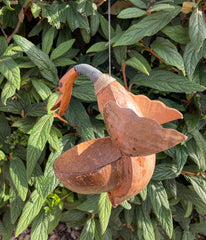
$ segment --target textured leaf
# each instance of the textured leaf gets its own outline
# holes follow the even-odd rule
[[[136,209],[136,216],[138,216],[137,221],[138,229],[139,227],[141,231],[142,229],[142,234],[144,239],[148,239],[155,240],[155,236],[154,231],[150,217],[148,213],[143,211],[143,206],[138,206]],[[139,237],[141,236],[139,235],[138,235]],[[140,239],[142,239],[141,237]],[[144,206],[144,203],[143,204]]]
[[[47,240],[48,238],[48,226],[49,220],[48,215],[45,215],[45,212],[42,210],[35,218],[32,225],[31,232],[31,240]]]
[[[99,195],[95,194],[97,195],[90,195],[86,198],[88,199],[86,200],[77,207],[79,210],[92,213],[97,213],[98,211],[98,205],[99,199]]]
[[[46,53],[43,52],[32,43],[25,38],[17,35],[14,35],[13,37],[16,43],[21,47],[31,60],[39,69],[43,77],[50,81],[54,83],[57,83],[58,81],[57,70],[55,66],[51,61]]]
[[[48,98],[52,93],[49,87],[41,81],[39,80],[32,79],[32,84],[36,90],[39,95],[41,96],[42,100],[44,100]]]
[[[189,23],[189,35],[194,47],[197,50],[195,51],[199,51],[203,43],[204,39],[206,39],[206,24],[202,10],[201,10],[197,7],[193,12],[190,18]]]
[[[199,52],[196,51],[192,43],[190,42],[186,45],[185,50],[183,56],[186,71],[189,78],[190,79],[192,80],[193,79],[193,75],[197,66],[197,65],[206,52],[206,50],[203,48],[206,46],[206,42],[204,43],[202,48],[201,48]]]
[[[163,163],[156,165],[152,178],[154,180],[163,180],[170,179],[174,178],[178,176],[177,169],[177,168],[174,164],[168,163]]]
[[[176,92],[185,92],[190,93],[194,91],[202,91],[206,88],[202,86],[194,82],[193,82],[186,78],[171,72],[162,70],[157,70],[155,71],[151,71],[149,76],[146,75],[141,73],[134,76],[130,83],[132,83],[136,84],[140,86],[145,86],[153,88],[161,91]]]
[[[53,121],[53,115],[46,115],[42,117],[41,117],[37,123],[35,124],[33,128],[30,136],[28,141],[27,156],[27,174],[28,180],[31,176],[31,174],[35,166],[36,162],[37,162],[46,143],[48,138]]]
[[[87,113],[84,107],[81,102],[77,100],[72,98],[68,109],[64,116],[67,120],[72,126],[77,126],[77,131],[80,136],[82,136],[82,139],[85,141],[96,138],[95,137],[94,132],[92,127],[91,122]]]
[[[8,81],[7,81],[2,90],[1,97],[1,99],[4,105],[6,105],[7,99],[13,96],[14,96],[14,95],[16,92],[16,86],[12,84]]]
[[[28,184],[27,180],[26,171],[25,167],[21,159],[15,156],[13,156],[10,162],[10,168],[9,168],[12,181],[17,191],[19,196],[20,196],[23,201],[25,201],[27,194],[28,188]]]
[[[1,48],[0,49],[0,56],[3,55],[3,54],[5,51],[7,47],[7,42],[5,37],[4,36],[0,36],[0,44]]]
[[[108,197],[107,193],[101,193],[99,201],[99,219],[101,227],[101,233],[104,234],[107,228],[109,222],[111,211],[112,205]]]
[[[54,111],[51,111],[52,106],[54,105],[58,98],[60,94],[58,93],[60,92],[54,92],[56,93],[52,93],[49,98],[48,100],[47,107],[48,114],[50,114],[52,112]]]
[[[121,19],[125,19],[136,18],[140,17],[144,15],[146,15],[146,11],[133,7],[129,8],[123,10],[119,13],[117,17]]]
[[[20,88],[21,79],[20,74],[20,70],[18,66],[14,60],[12,58],[8,57],[4,57],[0,58],[0,71],[3,76],[13,85],[18,89]]]
[[[26,229],[31,222],[38,214],[41,209],[44,202],[44,201],[37,192],[36,190],[34,191],[33,191],[30,197],[26,203],[23,209],[22,215],[21,216],[18,222],[15,235],[17,237],[20,233]]]
[[[95,220],[91,218],[87,220],[81,233],[80,240],[92,240],[94,238],[95,228]]]
[[[147,196],[147,187],[148,186],[144,187],[144,189],[139,193],[143,201],[145,201],[145,200]]]
[[[93,6],[92,8],[93,2],[92,0],[83,1],[85,0],[78,0],[77,11],[78,11],[82,14],[86,15],[87,16],[91,15],[93,11]]]
[[[48,141],[50,145],[55,151],[59,152],[60,150],[59,145],[59,141],[58,136],[59,138],[59,131],[61,135],[61,133],[58,129],[52,126],[50,132],[49,136],[48,137]]]
[[[178,43],[186,45],[184,44],[186,44],[190,41],[188,32],[188,28],[186,28],[181,25],[176,25],[174,26],[168,26],[164,27],[161,31],[168,36],[173,40]]]
[[[67,12],[66,13],[67,7],[67,5],[63,2],[54,1],[52,4],[46,4],[42,5],[42,17],[46,17],[48,20],[48,21],[50,24],[58,29],[62,28],[61,27],[61,22],[66,22],[66,18]]]
[[[32,16],[33,14],[34,18],[37,18],[39,16],[41,9],[41,7],[37,4],[33,2],[32,3],[31,8]]]
[[[136,7],[143,8],[143,9],[147,7],[145,3],[143,1],[139,0],[130,0],[130,2],[134,4]]]
[[[10,211],[7,207],[7,211],[4,213],[3,220],[3,230],[4,228],[3,236],[3,240],[11,240],[12,236],[12,235],[14,228],[15,225],[11,223],[10,212]]]
[[[94,44],[87,50],[87,53],[94,52],[98,52],[106,50],[108,47],[106,45],[107,42],[98,42]]]
[[[89,23],[87,17],[81,14],[77,11],[76,12],[77,4],[78,3],[72,2],[68,5],[66,12],[67,19],[67,23],[68,23],[71,30],[73,31],[78,28],[84,28],[89,34],[90,30],[89,27]]]
[[[106,39],[107,39],[108,41],[109,37],[108,22],[103,15],[99,15],[100,23],[101,28],[104,34]],[[111,32],[111,37],[115,36],[114,35],[114,30],[112,26],[110,26],[111,30],[110,28]]]
[[[122,63],[122,60],[126,60],[127,56],[127,47],[125,46],[116,46],[118,47],[114,47],[113,50],[113,51],[115,55],[115,57],[119,65],[123,64]]]
[[[148,73],[147,69],[141,61],[134,57],[131,58],[124,62],[124,64],[128,65],[142,72],[147,74],[148,75],[149,75],[149,71]]]
[[[54,40],[55,32],[55,28],[53,27],[51,27],[46,33],[43,38],[42,43],[42,51],[46,53],[47,54],[49,54],[50,51]]]
[[[190,231],[194,233],[199,233],[205,235],[206,235],[206,232],[205,223],[206,225],[205,220],[204,222],[198,223],[196,223],[190,224]]]
[[[136,24],[133,25],[126,30],[126,31],[115,44],[115,46],[122,45],[130,45],[135,43],[142,39],[143,37],[147,36],[151,36],[158,32],[159,31],[164,27],[179,13],[180,9],[181,8],[176,7],[175,9],[166,10],[155,13],[145,17],[141,21]]]
[[[180,172],[184,166],[187,161],[188,155],[187,151],[185,147],[181,145],[177,145],[175,148],[176,152],[177,169],[178,172]]]
[[[164,38],[160,37],[158,37],[152,44],[151,46],[154,51],[164,60],[165,60],[167,64],[174,66],[181,70],[185,76],[185,71],[183,58],[177,50],[176,46],[168,40]]]
[[[174,9],[175,7],[169,4],[165,3],[157,3],[155,4],[150,7],[149,7],[147,11],[149,12],[153,12],[165,10],[170,9]]]
[[[184,119],[187,126],[188,132],[191,132],[197,128],[199,124],[200,118],[200,116],[196,114],[189,113],[185,113],[187,114],[184,114]]]
[[[172,214],[169,205],[167,194],[161,182],[150,182],[150,184],[148,186],[148,192],[153,208],[154,211],[162,227],[170,238],[172,237],[173,231],[173,225]]]
[[[75,39],[70,39],[72,40],[69,40],[58,45],[58,47],[53,50],[51,54],[51,57],[49,57],[53,60],[61,56],[69,50],[72,46],[75,41]]]
[[[205,179],[201,177],[201,176],[197,178],[197,177],[190,176],[184,175],[186,179],[190,181],[195,191],[204,203],[206,204],[206,183]]]
[[[23,207],[24,203],[22,200],[11,187],[10,190],[10,199],[9,197],[10,205],[10,211],[11,219],[11,223],[14,224],[19,216]]]
[[[99,16],[97,11],[94,11],[92,15],[90,17],[90,26],[91,36],[94,36],[97,32],[99,28]]]
[[[89,82],[78,86],[74,86],[73,88],[72,95],[73,96],[84,101],[97,101],[97,100],[94,90],[94,86],[92,82],[91,81]]]
[[[200,171],[204,171],[206,168],[205,158],[206,156],[206,144],[205,140],[201,134],[198,130],[196,130],[192,132],[192,134],[194,138],[189,141],[188,140],[187,147],[188,145],[187,150],[189,155],[192,160],[197,164]]]

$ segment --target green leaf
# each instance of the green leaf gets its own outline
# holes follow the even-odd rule
[[[41,197],[36,190],[34,190],[31,195],[27,202],[26,203],[23,209],[22,215],[21,216],[18,222],[16,230],[15,237],[18,237],[19,234],[27,228],[32,221],[38,214],[41,209],[43,204],[44,204],[44,200]]]
[[[43,52],[32,43],[25,38],[18,35],[14,35],[13,37],[15,41],[23,50],[28,56],[31,60],[39,69],[43,77],[50,81],[54,83],[57,83],[58,81],[57,70],[55,66],[51,61],[46,53]]]
[[[0,56],[3,55],[3,54],[5,51],[8,45],[7,44],[6,38],[4,36],[0,36],[0,47],[1,45],[0,52]]]
[[[112,205],[108,197],[108,194],[106,193],[101,193],[98,206],[99,208],[99,219],[101,227],[101,233],[104,234],[107,228],[109,221],[110,218]]]
[[[49,29],[44,36],[42,40],[42,48],[43,52],[47,53],[45,54],[49,54],[49,53],[53,44],[55,33],[55,29],[56,28],[53,27],[49,28]]]
[[[115,47],[114,46],[113,51],[115,55],[115,57],[119,65],[123,64],[122,63],[122,61],[126,60],[127,56],[127,47],[125,46],[117,46],[119,47]]]
[[[86,198],[88,199],[86,200],[77,207],[78,210],[79,208],[79,210],[91,213],[97,213],[98,211],[98,210],[99,194],[94,194],[96,195],[90,195]]]
[[[97,101],[97,98],[95,94],[94,87],[93,83],[91,81],[89,82],[88,82],[78,86],[74,86],[72,92],[72,96],[73,96],[81,100],[89,102],[87,101]]]
[[[95,12],[90,16],[90,26],[91,36],[94,36],[97,32],[99,28],[99,21],[100,23],[99,18],[99,16],[97,11],[93,11]]]
[[[21,112],[23,109],[19,102],[16,100],[14,100],[10,98],[10,99],[7,100],[7,102],[6,107],[0,100],[0,111],[5,112],[9,112],[15,114],[21,114]]]
[[[16,191],[13,190],[11,186],[10,191],[10,199],[9,197],[10,205],[10,211],[11,219],[11,223],[14,224],[19,216],[22,210],[24,203],[21,198],[20,198],[16,192]]]
[[[39,95],[42,99],[43,100],[47,99],[52,93],[49,87],[40,80],[34,79],[32,79],[32,84]]]
[[[195,235],[188,231],[184,231],[183,233],[182,240],[194,240],[195,239]]]
[[[131,204],[126,200],[124,201],[120,204],[123,208],[124,208],[128,210],[132,208]]]
[[[124,217],[128,226],[130,226],[132,223],[134,215],[134,211],[135,209],[133,206],[130,210],[126,209],[124,209]]]
[[[199,233],[205,235],[206,235],[206,232],[205,223],[206,225],[205,220],[204,222],[198,223],[196,223],[190,224],[190,231],[194,233],[195,235],[195,233]]]
[[[88,33],[90,32],[89,23],[87,17],[81,14],[77,11],[76,12],[77,7],[77,3],[75,2],[70,2],[70,3],[67,8],[66,13],[67,18],[67,22],[71,30],[73,31],[78,28],[84,28]]]
[[[148,192],[153,208],[158,220],[168,236],[171,238],[173,233],[173,225],[172,214],[169,205],[167,194],[161,182],[150,182],[150,183],[148,186]]]
[[[139,0],[130,0],[130,2],[134,4],[136,7],[146,9],[147,7],[145,3],[143,1]]]
[[[62,213],[62,208],[61,210],[60,205],[56,206],[58,207],[53,208],[51,212],[49,214],[48,219],[49,217],[48,224],[49,225],[47,230],[48,232],[49,233],[50,233],[56,228],[60,221]]]
[[[53,121],[53,115],[44,115],[44,116],[39,119],[39,120],[34,126],[31,132],[31,134],[28,141],[27,156],[27,174],[28,180],[31,176],[31,174],[35,166],[48,139],[48,134],[49,136],[50,131]]]
[[[3,236],[3,240],[11,240],[13,231],[14,231],[14,227],[15,225],[11,223],[10,212],[9,208],[6,209],[8,210],[4,213],[3,220],[3,230],[4,228]]]
[[[54,1],[52,4],[45,4],[41,6],[42,10],[42,17],[46,17],[47,18],[49,23],[56,28],[59,29],[61,28],[61,22],[65,23],[66,22],[66,18],[67,12],[66,13],[67,8],[67,4],[63,2]]]
[[[159,37],[151,44],[151,48],[164,60],[165,60],[167,64],[174,66],[181,70],[185,76],[185,71],[184,62],[182,57],[178,51],[175,45],[165,38]]]
[[[178,43],[185,45],[186,44],[190,41],[188,32],[188,28],[184,27],[181,25],[178,25],[174,26],[168,26],[164,27],[161,31],[168,36],[173,40]]]
[[[142,72],[147,74],[148,75],[149,75],[149,71],[148,73],[147,69],[141,61],[134,57],[131,58],[124,62],[124,64],[128,65]]]
[[[99,14],[100,24],[102,30],[106,39],[107,39],[108,41],[109,37],[108,22],[103,15]],[[111,33],[111,37],[115,36],[114,35],[114,30],[112,26],[110,26]]]
[[[154,231],[150,217],[148,213],[146,212],[144,212],[144,202],[142,206],[137,206],[136,209],[136,216],[138,216],[137,220],[137,224],[139,229],[138,231],[138,235],[139,237],[141,236],[139,232],[139,230],[141,230],[143,237],[143,239],[148,239],[155,240],[155,236]],[[140,239],[142,239],[141,237]]]
[[[178,176],[177,169],[176,165],[169,163],[162,163],[157,165],[156,165],[152,178],[154,180],[163,180],[170,179],[174,178]]]
[[[87,220],[81,233],[80,240],[92,240],[94,238],[95,228],[95,220],[92,218],[91,218]]]
[[[84,214],[86,213],[81,211],[74,209],[66,211],[65,210],[62,214],[61,219],[62,222],[66,222],[69,226],[73,226],[73,224],[77,226],[78,224],[79,223],[84,224],[86,214]]]
[[[37,18],[39,16],[41,9],[41,7],[37,4],[33,2],[32,3],[31,8],[32,16],[33,14],[34,18]]]
[[[53,64],[54,63],[56,67],[60,67],[58,66],[62,67],[71,65],[76,63],[76,62],[67,57],[60,57],[58,58],[53,60]]]
[[[195,51],[199,51],[203,43],[204,39],[206,39],[206,24],[203,12],[197,7],[193,12],[191,16],[190,15],[189,26],[189,34],[191,41],[192,42],[194,47],[197,50]]]
[[[93,1],[91,0],[83,1],[85,0],[78,0],[77,11],[84,15],[88,16],[92,14],[93,10],[93,6],[91,5],[93,5]]]
[[[98,52],[106,50],[108,47],[106,45],[107,42],[98,42],[94,44],[87,50],[86,54],[87,53],[94,52]]]
[[[184,175],[184,176],[192,185],[194,189],[197,194],[206,205],[206,181],[203,177],[199,176],[201,177],[197,177],[186,175]]]
[[[45,212],[42,210],[35,218],[32,225],[31,232],[31,240],[47,240],[48,238],[48,226],[49,224],[48,219],[49,221],[48,216],[49,215],[45,215]]]
[[[82,135],[82,140],[85,141],[92,139],[96,138],[95,137],[91,122],[87,113],[84,107],[80,101],[75,99],[71,98],[70,104],[68,109],[64,116],[67,120],[72,126],[78,126],[77,128],[77,132],[81,137]]]
[[[186,78],[171,72],[162,70],[157,70],[155,71],[151,71],[149,76],[146,75],[141,73],[135,75],[133,79],[131,80],[130,84],[132,83],[136,84],[140,86],[145,86],[153,88],[161,91],[172,92],[182,92],[191,93],[194,91],[202,91],[206,88],[202,86],[194,82],[193,82]]]
[[[185,50],[183,56],[185,67],[188,76],[192,81],[194,73],[197,66],[197,65],[203,56],[204,57],[205,52],[204,45],[206,45],[206,42],[203,46],[198,53],[197,51],[196,51],[192,43],[190,42],[186,45]]]
[[[145,201],[145,200],[147,196],[147,187],[148,186],[144,187],[144,189],[139,193],[143,201]]]
[[[129,45],[137,43],[141,39],[146,36],[151,36],[155,34],[168,24],[179,12],[181,8],[177,7],[174,9],[166,10],[155,13],[145,17],[141,21],[136,24],[133,25],[126,30],[126,31],[115,44],[114,46],[123,45]]]
[[[123,10],[119,13],[117,17],[121,19],[125,19],[136,18],[140,17],[144,15],[146,15],[146,11],[139,9],[135,7],[130,7],[132,8],[128,8]]]
[[[28,189],[28,184],[27,180],[26,171],[25,167],[21,159],[15,156],[13,156],[10,162],[10,168],[9,168],[12,181],[17,191],[19,196],[20,196],[23,201],[25,201],[27,195]]]
[[[196,129],[198,127],[200,119],[200,116],[198,114],[194,114],[187,112],[189,113],[184,114],[184,118],[187,128],[187,129],[189,133]]]
[[[60,93],[59,95],[59,92],[55,92],[51,94],[48,100],[47,107],[48,114],[52,113],[54,111],[51,111],[52,106],[54,105],[59,97]]]
[[[80,31],[83,41],[87,44],[90,42],[91,38],[90,33],[89,33],[83,28],[81,28]]]
[[[2,112],[0,112],[0,127],[1,125],[0,130],[0,145],[2,146],[1,149],[8,153],[9,151],[8,145],[5,141],[7,136],[9,136],[11,133],[11,129],[4,113]]]
[[[185,147],[186,146],[181,145],[177,145],[175,148],[176,152],[177,169],[178,172],[181,172],[182,170],[182,169],[187,161],[188,155],[187,151]]]
[[[18,89],[20,89],[21,78],[20,75],[20,70],[18,66],[14,60],[12,58],[8,57],[4,57],[0,58],[0,71],[3,76],[13,85]]]
[[[49,136],[48,137],[48,141],[50,145],[54,150],[58,152],[60,151],[59,144],[59,138],[58,140],[59,136],[59,132],[61,135],[61,132],[56,128],[52,126],[50,132]]]
[[[69,50],[72,46],[75,41],[75,39],[71,39],[71,40],[66,41],[58,45],[58,47],[53,50],[50,57],[51,59],[52,60],[53,60],[61,56]]]
[[[187,147],[188,153],[191,159],[197,164],[200,171],[205,171],[206,167],[205,156],[206,158],[206,142],[204,138],[201,133],[197,130],[196,130],[192,132],[192,134],[194,139],[191,139],[191,140],[187,142]]]
[[[152,12],[160,11],[170,9],[174,9],[175,7],[169,4],[163,3],[157,3],[155,4],[150,7],[149,7],[147,11],[151,13]]]
[[[2,90],[1,97],[1,99],[4,105],[6,105],[7,99],[13,96],[14,96],[14,95],[16,92],[16,86],[12,84],[8,81],[7,81]]]

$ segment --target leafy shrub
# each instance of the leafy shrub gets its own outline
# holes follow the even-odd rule
[[[30,1],[19,0],[18,5],[13,1],[4,0],[1,4],[0,15],[0,86],[1,90],[0,113],[0,204],[1,211],[0,232],[5,240],[10,240],[14,229],[16,237],[32,223],[31,232],[31,239],[44,240],[60,221],[66,222],[71,227],[84,226],[80,239],[114,239],[121,236],[127,239],[197,239],[206,236],[205,220],[206,208],[206,144],[205,140],[206,108],[205,102],[206,96],[204,92],[206,83],[205,72],[206,44],[205,1],[191,2],[163,0],[159,1],[134,0],[126,1],[112,1],[112,24],[111,29],[112,41],[112,74],[133,93],[146,95],[152,99],[158,99],[170,106],[182,111],[185,119],[166,124],[166,127],[175,128],[187,135],[189,139],[184,143],[157,155],[156,167],[152,179],[146,188],[136,196],[129,199],[113,210],[105,193],[94,195],[81,195],[64,188],[53,174],[53,162],[66,150],[81,142],[98,137],[102,137],[106,134],[102,118],[99,113],[92,83],[84,76],[80,76],[74,86],[70,105],[64,117],[67,121],[63,122],[50,109],[58,97],[56,89],[59,78],[76,63],[88,63],[100,69],[104,72],[108,72],[108,24],[105,14],[108,5],[101,1],[82,0],[74,1]],[[126,74],[127,79],[122,77],[122,72]]]

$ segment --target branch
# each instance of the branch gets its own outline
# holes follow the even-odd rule
[[[128,87],[127,83],[125,70],[126,66],[124,63],[124,61],[122,61],[122,65],[121,68],[123,76],[124,84],[126,89],[128,90]]]
[[[7,39],[7,36],[1,24],[0,23],[0,28],[2,32],[6,39]]]
[[[145,50],[149,52],[161,61],[167,66],[168,66],[167,62],[164,60],[150,48],[148,47],[146,48],[144,43],[142,39],[141,41],[142,45],[145,49]],[[174,67],[171,68],[176,72],[179,72],[179,70]]]
[[[9,44],[10,43],[12,39],[14,34],[16,34],[19,30],[20,26],[24,19],[24,10],[23,7],[20,11],[18,16],[19,20],[16,27],[12,33],[7,39],[7,44]]]

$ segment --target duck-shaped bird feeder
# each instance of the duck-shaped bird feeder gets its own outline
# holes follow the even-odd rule
[[[164,129],[161,124],[178,119],[183,117],[181,113],[175,109],[167,107],[161,101],[152,101],[144,95],[134,95],[128,91],[112,77],[87,64],[80,64],[75,66],[64,75],[60,80],[59,85],[60,97],[52,108],[53,111],[59,107],[59,115],[61,116],[65,114],[71,98],[73,84],[76,78],[81,74],[87,75],[94,84],[99,110],[103,116],[109,137],[101,138],[88,141],[75,146],[62,154],[54,163],[54,172],[64,186],[73,191],[83,194],[94,194],[107,192],[111,202],[114,208],[125,200],[137,194],[147,185],[151,178],[155,167],[155,154],[172,147],[186,140],[186,136],[173,129]]]

